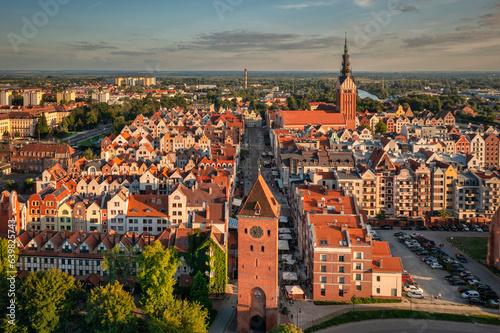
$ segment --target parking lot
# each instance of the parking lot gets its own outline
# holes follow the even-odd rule
[[[480,281],[490,286],[497,294],[500,290],[500,279],[486,268],[469,257],[458,249],[452,247],[450,243],[446,241],[446,237],[488,237],[488,232],[462,232],[432,231],[400,230],[400,228],[394,228],[394,230],[376,230],[381,239],[388,242],[393,256],[401,257],[404,269],[412,275],[412,279],[423,289],[425,298],[422,300],[414,300],[417,302],[429,302],[431,295],[436,295],[441,293],[441,299],[437,302],[447,302],[465,304],[466,302],[461,298],[456,286],[451,285],[443,278],[451,273],[440,269],[433,269],[428,265],[421,261],[421,257],[409,249],[404,243],[400,243],[397,237],[393,237],[395,232],[403,231],[410,235],[417,233],[421,234],[428,239],[432,240],[437,244],[444,244],[442,251],[446,252],[450,257],[455,258],[456,253],[464,254],[467,259],[467,263],[462,263],[465,269],[480,278]]]

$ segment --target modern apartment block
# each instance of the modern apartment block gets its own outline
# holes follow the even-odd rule
[[[23,106],[36,106],[40,105],[42,98],[42,93],[39,91],[25,91],[24,94],[23,102]]]

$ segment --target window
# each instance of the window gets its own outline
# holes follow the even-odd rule
[[[320,268],[321,273],[322,272],[326,272],[327,270],[326,269],[326,265],[321,265]]]
[[[362,264],[360,263],[355,263],[355,270],[362,270],[363,268],[362,269]]]
[[[253,251],[253,245],[250,245],[250,251],[254,252]]]
[[[361,252],[356,252],[355,254],[355,258],[358,259],[363,259],[363,253]]]
[[[377,288],[376,291],[377,294],[380,294],[380,288]]]
[[[244,230],[244,231],[246,235],[248,231],[246,227]]]
[[[324,284],[321,284],[321,296],[325,296],[326,293],[325,286]]]
[[[321,261],[327,261],[327,255],[325,254],[321,254]]]
[[[380,280],[380,276],[377,276],[377,282],[380,282],[381,278]]]
[[[361,281],[362,279],[362,274],[356,274],[356,279],[357,281]]]
[[[339,255],[339,260],[337,261],[341,262],[345,262],[345,256],[343,255]]]
[[[344,266],[339,266],[338,269],[339,274],[340,273],[344,273],[345,271],[345,270]]]
[[[344,296],[344,292],[342,288],[340,289],[339,290],[339,297],[343,297]]]
[[[261,249],[262,252],[264,252],[264,246],[262,246]]]
[[[267,230],[267,235],[270,236],[271,236],[271,231],[269,230]]]
[[[344,284],[344,277],[339,277],[338,280],[339,284]]]
[[[320,276],[320,282],[322,283],[326,283],[326,276]]]
[[[361,284],[357,285],[356,284],[356,289],[357,291],[361,291]]]

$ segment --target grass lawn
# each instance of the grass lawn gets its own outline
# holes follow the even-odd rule
[[[366,320],[399,318],[436,320],[486,324],[489,325],[500,325],[500,321],[497,316],[480,316],[456,314],[438,313],[433,313],[422,311],[400,310],[377,310],[375,311],[355,311],[354,314],[351,312],[346,313],[309,328],[304,331],[306,333],[314,332],[333,326],[353,322]]]
[[[88,139],[79,143],[78,142],[78,146],[91,146],[93,142],[105,137],[104,136],[103,134],[100,135],[96,136]]]
[[[448,241],[461,250],[469,255],[470,257],[479,262],[486,260],[487,255],[487,251],[488,237],[453,237],[453,239],[447,238]]]

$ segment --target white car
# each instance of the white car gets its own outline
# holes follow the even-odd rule
[[[462,225],[462,226],[464,230],[465,231],[469,231],[469,229],[466,225]]]
[[[478,226],[476,226],[475,230],[476,228],[476,232],[483,232],[483,230]]]
[[[406,286],[403,288],[405,292],[410,292],[414,293],[415,292],[419,292],[423,294],[423,290],[420,288],[413,285],[408,285],[410,286]]]
[[[467,299],[471,297],[479,297],[479,293],[477,291],[473,290],[469,290],[461,294],[461,297],[465,299]]]
[[[431,266],[432,269],[442,269],[443,267],[443,266],[436,262],[434,263],[432,263]]]
[[[407,295],[408,297],[413,298],[418,298],[423,299],[424,297],[423,293],[418,291],[414,291],[416,292],[408,292]]]

